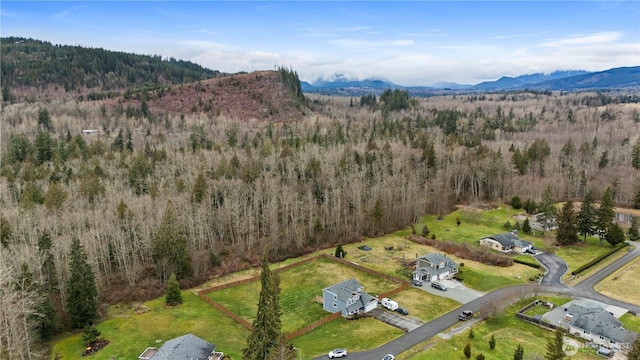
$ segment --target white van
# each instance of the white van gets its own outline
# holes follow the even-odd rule
[[[395,311],[398,307],[398,303],[388,298],[384,298],[382,299],[381,300],[381,305],[386,308],[390,310]]]

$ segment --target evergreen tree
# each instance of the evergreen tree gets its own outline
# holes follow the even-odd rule
[[[488,343],[491,350],[494,350],[496,345],[495,335],[494,337],[493,333]]]
[[[636,169],[640,170],[640,138],[638,138],[632,150],[632,156],[631,165]]]
[[[279,338],[275,349],[269,353],[269,357],[268,360],[297,360],[298,358],[297,350],[293,344],[286,340],[286,338],[283,333]]]
[[[45,108],[41,108],[38,113],[38,126],[41,127],[49,132],[52,128],[52,124],[50,115],[47,109]]]
[[[557,218],[557,227],[556,239],[558,243],[565,245],[572,244],[578,241],[578,228],[577,224],[576,217],[573,206],[573,202],[569,199],[563,206]]]
[[[553,189],[550,184],[545,190],[542,196],[541,202],[538,209],[539,213],[537,220],[542,224],[544,231],[547,231],[552,223],[553,223],[556,216],[557,210],[554,204],[554,196]]]
[[[546,348],[545,360],[561,360],[565,359],[565,354],[563,350],[563,337],[564,333],[562,328],[557,328],[554,333],[554,339],[547,343]]]
[[[343,248],[341,244],[338,244],[338,245],[335,251],[335,257],[342,258],[346,257],[347,253]]]
[[[13,235],[11,225],[8,220],[4,215],[5,214],[0,213],[0,244],[1,246],[7,248]]]
[[[37,248],[38,259],[40,264],[40,271],[42,275],[42,283],[46,291],[50,295],[52,295],[58,284],[57,282],[56,269],[51,250],[52,246],[52,241],[50,233],[46,230],[44,230],[38,239]]]
[[[479,354],[476,356],[476,360],[485,360],[485,356],[481,353],[482,354]]]
[[[640,233],[639,228],[638,221],[637,217],[633,217],[631,221],[631,224],[629,229],[628,232],[630,240],[637,241],[640,237]]]
[[[621,243],[625,241],[625,238],[624,231],[617,223],[613,222],[610,226],[605,236],[605,240],[613,246],[614,246]]]
[[[114,151],[119,152],[123,150],[124,146],[124,143],[123,132],[121,128],[111,145],[111,149]]]
[[[280,282],[278,274],[270,270],[266,251],[262,259],[261,279],[261,290],[259,298],[257,315],[252,325],[252,329],[247,340],[247,346],[243,351],[243,359],[248,360],[261,360],[268,359],[272,352],[276,351],[281,334],[280,306],[279,303]]]
[[[519,196],[518,197],[517,195],[512,197],[510,202],[511,206],[515,209],[520,209],[522,206],[522,202]]]
[[[631,350],[627,353],[627,359],[630,360],[640,360],[640,336],[638,336],[633,343],[632,346]]]
[[[207,193],[207,182],[202,172],[197,177],[194,184],[191,196],[191,201],[197,203],[201,203],[204,198],[206,197]]]
[[[585,195],[580,209],[577,215],[578,229],[579,233],[584,236],[584,241],[586,241],[586,237],[591,234],[593,230],[596,217],[596,210],[594,205],[595,199],[593,192],[590,189]]]
[[[522,231],[526,234],[530,234],[532,230],[530,224],[530,222],[528,218],[525,218],[525,219],[522,226]]]
[[[171,306],[176,306],[182,304],[183,300],[181,294],[180,287],[175,275],[176,274],[171,274],[168,282],[166,294],[165,299],[165,304]]]
[[[44,196],[44,204],[50,211],[59,210],[64,202],[67,198],[68,194],[64,188],[60,184],[56,183],[51,183],[48,188]]]
[[[188,252],[186,234],[178,219],[171,201],[169,200],[159,227],[153,237],[152,257],[156,265],[156,271],[162,281],[166,281],[173,272],[177,279],[182,279],[191,275],[191,259]]]
[[[469,359],[471,356],[471,345],[468,343],[467,343],[463,350],[463,352],[466,358]]]
[[[611,187],[607,187],[603,194],[601,199],[600,206],[597,211],[597,214],[595,226],[599,235],[600,245],[602,245],[602,241],[604,240],[609,229],[612,223],[615,214],[614,210],[613,191]]]
[[[40,130],[36,136],[34,144],[36,155],[36,165],[39,165],[49,161],[53,158],[53,152],[54,143],[48,131]]]
[[[524,358],[524,350],[523,348],[519,343],[518,346],[514,353],[513,360],[523,360]]]
[[[374,229],[374,233],[377,233],[380,229],[382,224],[382,220],[384,216],[384,211],[382,207],[382,203],[380,199],[377,199],[373,208],[371,211],[370,215],[372,220]]]
[[[87,260],[87,256],[83,246],[81,245],[78,237],[74,237],[70,246],[69,259],[69,277],[66,284],[66,308],[70,318],[72,328],[83,328],[84,326],[93,324],[97,315],[97,289],[93,270]]]
[[[427,237],[430,231],[426,223],[423,227],[421,233],[423,237]]]

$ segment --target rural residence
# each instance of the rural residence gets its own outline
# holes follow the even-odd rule
[[[439,253],[433,253],[431,254],[425,255],[418,258],[416,264],[416,269],[413,273],[413,279],[422,281],[435,282],[439,280],[451,278],[458,273],[458,264],[449,258]]]
[[[192,334],[188,334],[166,341],[160,348],[148,347],[138,358],[138,360],[175,360],[179,359],[200,360],[221,360],[224,356],[224,353],[215,351],[216,346]]]
[[[527,252],[528,250],[532,250],[533,246],[532,243],[525,240],[520,239],[516,234],[512,232],[496,235],[486,237],[480,240],[480,245],[489,247],[493,250],[498,251],[505,253],[515,253],[519,254]]]
[[[361,312],[366,313],[377,308],[378,300],[377,298],[368,294],[363,291],[363,287],[356,279],[349,279],[329,287],[323,289],[323,309],[332,313],[341,312],[343,317],[350,317]]]

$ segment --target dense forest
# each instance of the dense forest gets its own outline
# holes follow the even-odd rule
[[[306,109],[303,121],[250,121],[207,112],[173,113],[151,107],[127,115],[115,101],[44,100],[4,102],[1,115],[0,209],[0,325],[8,331],[0,339],[2,358],[36,358],[44,351],[41,344],[62,328],[82,327],[94,320],[78,322],[69,300],[77,297],[74,285],[92,283],[91,277],[75,280],[80,273],[94,276],[98,304],[147,299],[163,294],[168,276],[174,273],[183,287],[199,284],[214,275],[258,265],[266,245],[272,250],[270,262],[403,228],[427,213],[445,214],[458,204],[509,201],[513,196],[539,203],[548,188],[554,201],[582,200],[590,189],[597,200],[608,186],[613,190],[613,199],[619,206],[640,207],[640,105],[624,100],[637,95],[629,92],[586,93],[495,93],[412,98],[404,91],[387,91],[380,97],[352,98],[302,95],[296,73],[282,68],[275,77]],[[101,131],[83,134],[88,125]],[[139,109],[144,100],[130,99]],[[98,320],[104,307],[97,306]]]
[[[165,59],[158,55],[141,55],[80,46],[54,45],[45,41],[15,37],[0,38],[1,68],[3,101],[17,100],[17,95],[10,90],[15,88],[24,87],[44,88],[54,86],[62,89],[66,92],[77,93],[91,92],[96,96],[112,96],[122,89],[137,87],[188,83],[223,75],[218,71],[208,69],[194,63],[173,58]]]

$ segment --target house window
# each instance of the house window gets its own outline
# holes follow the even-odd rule
[[[616,344],[617,343],[613,340],[610,340],[611,345],[612,344]]]
[[[590,332],[586,330],[583,330],[583,333],[587,335],[590,335]]]
[[[335,300],[337,300],[337,296],[335,293],[333,296],[334,301]]]
[[[604,337],[603,336],[599,336],[599,339],[604,340]]]
[[[336,308],[338,307],[336,302],[333,302],[333,307]]]

